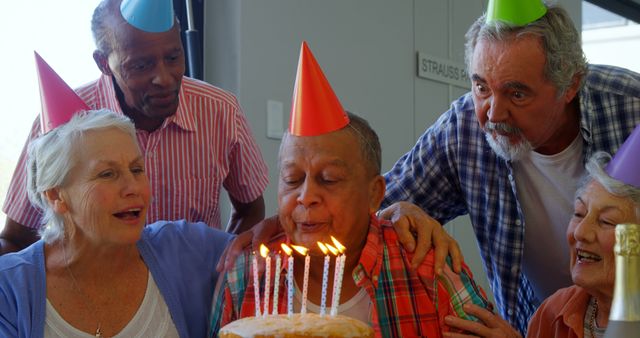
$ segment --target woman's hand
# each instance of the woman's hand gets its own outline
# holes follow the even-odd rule
[[[414,204],[407,202],[396,202],[380,212],[379,216],[392,222],[397,233],[400,242],[406,250],[414,253],[411,264],[413,269],[416,269],[423,260],[427,253],[433,246],[435,251],[435,270],[437,274],[441,274],[443,266],[446,264],[446,256],[451,255],[453,272],[460,273],[461,269],[462,254],[458,244],[444,229],[440,223],[431,217],[423,210]]]
[[[236,259],[248,245],[252,245],[252,250],[258,252],[259,250],[259,246],[261,243],[265,243],[276,234],[282,231],[277,216],[274,216],[267,218],[256,224],[250,229],[238,235],[225,249],[216,267],[217,272],[227,271],[227,270],[231,269]]]
[[[445,323],[450,326],[468,332],[466,333],[461,333],[447,332],[443,333],[443,337],[452,337],[456,338],[469,337],[513,338],[522,338],[519,332],[512,327],[508,322],[498,315],[477,305],[471,304],[465,304],[462,309],[468,314],[480,319],[481,322],[477,322],[460,318],[453,316],[445,316]]]

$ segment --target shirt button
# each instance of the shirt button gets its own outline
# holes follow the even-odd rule
[[[522,224],[521,220],[517,219],[515,222],[516,225],[519,226]]]
[[[508,177],[509,181],[513,181],[513,177],[512,174],[509,174]]]
[[[510,316],[513,315],[513,310],[509,309],[507,312]]]
[[[511,272],[515,274],[518,272],[518,268],[517,266],[513,266],[511,269]]]

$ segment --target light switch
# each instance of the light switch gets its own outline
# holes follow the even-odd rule
[[[283,104],[281,101],[273,100],[267,100],[267,137],[275,139],[282,139],[284,131],[284,119]]]

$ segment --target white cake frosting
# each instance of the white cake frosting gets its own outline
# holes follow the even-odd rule
[[[289,337],[293,336],[308,337],[373,337],[373,329],[366,324],[358,320],[348,317],[339,315],[335,316],[326,315],[322,316],[317,314],[309,313],[303,315],[299,314],[293,314],[290,318],[287,314],[277,315],[271,315],[263,317],[248,317],[237,320],[228,324],[221,329],[219,333],[220,337],[241,337],[245,338],[256,337]]]

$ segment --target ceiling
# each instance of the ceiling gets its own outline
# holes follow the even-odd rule
[[[593,4],[603,8],[618,15],[622,16],[637,23],[640,23],[640,0],[586,0]]]

